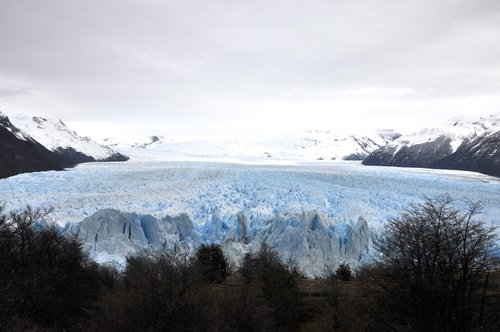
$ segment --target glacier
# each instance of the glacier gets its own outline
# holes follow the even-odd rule
[[[100,262],[112,262],[122,267],[126,256],[146,248],[153,250],[184,250],[191,252],[203,243],[220,243],[228,257],[237,264],[245,253],[257,250],[263,241],[273,246],[285,261],[293,261],[306,276],[317,276],[340,263],[348,263],[354,267],[374,259],[378,255],[373,245],[388,219],[395,217],[410,204],[441,194],[451,194],[461,209],[468,200],[482,201],[484,208],[479,218],[490,226],[500,226],[500,179],[476,173],[459,171],[364,166],[358,161],[270,162],[259,160],[242,163],[218,161],[147,161],[134,160],[124,163],[87,163],[62,172],[53,171],[23,174],[0,180],[0,191],[7,210],[20,210],[27,206],[53,209],[47,220],[57,223],[66,234],[78,237],[94,259]]]
[[[114,138],[104,139],[103,144],[108,147],[115,149],[128,156],[139,156],[140,160],[149,159],[171,159],[180,160],[205,159],[217,160],[226,159],[247,160],[269,158],[276,160],[300,160],[304,161],[325,160],[361,160],[377,149],[391,142],[402,134],[386,128],[377,130],[364,130],[355,134],[341,134],[332,131],[308,130],[290,137],[272,137],[256,139],[213,137],[198,137],[194,136],[176,137],[166,137],[154,135],[138,142],[128,142]]]

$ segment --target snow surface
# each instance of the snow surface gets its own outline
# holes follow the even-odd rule
[[[376,130],[356,135],[341,136],[331,131],[306,131],[299,137],[274,138],[263,140],[252,140],[201,138],[188,139],[184,138],[167,138],[160,136],[151,136],[142,142],[128,143],[121,143],[112,139],[106,139],[103,143],[135,160],[205,160],[209,159],[242,160],[247,162],[253,159],[294,160],[308,161],[323,160],[333,160],[354,159],[362,159],[378,148],[385,145],[399,135],[395,130],[385,130]]]
[[[2,126],[10,132],[17,138],[24,141],[28,141],[30,140],[30,136],[26,133],[22,131],[18,128],[13,125],[10,119],[7,115],[2,112],[0,112],[0,119],[2,123]]]
[[[255,160],[253,164],[220,162],[158,161],[142,161],[81,164],[73,169],[62,172],[53,171],[23,174],[0,180],[0,189],[7,210],[21,209],[28,205],[35,207],[54,207],[54,212],[48,217],[60,225],[77,222],[98,212],[110,208],[137,214],[138,226],[142,226],[143,216],[150,215],[166,224],[173,223],[172,218],[188,219],[193,225],[191,236],[194,246],[204,242],[216,242],[220,239],[238,238],[239,219],[247,220],[244,232],[253,242],[232,241],[225,249],[235,261],[245,252],[256,248],[257,242],[266,239],[273,241],[282,257],[299,257],[299,266],[309,275],[318,275],[327,264],[339,263],[340,256],[335,259],[344,242],[357,248],[342,251],[345,259],[356,264],[357,256],[373,254],[373,248],[366,234],[379,232],[388,218],[394,217],[411,203],[421,201],[424,197],[449,193],[463,205],[466,200],[483,201],[484,213],[479,217],[489,225],[500,226],[500,179],[472,172],[363,166],[358,162],[334,161],[265,163],[267,160]],[[109,242],[103,250],[94,252],[94,257],[101,261],[123,261],[123,257],[137,249],[137,245],[148,246],[147,235],[150,230],[144,229],[146,240],[128,245],[119,240]],[[311,225],[301,230],[300,223]],[[362,229],[364,219],[369,230]]]
[[[60,148],[72,148],[76,151],[80,152],[97,160],[101,160],[110,157],[114,153],[110,148],[100,145],[89,138],[80,136],[75,132],[71,130],[60,120],[38,117],[31,117],[19,115],[8,116],[13,125],[28,135],[48,149],[54,151]]]
[[[458,199],[480,200],[487,204],[485,214],[492,223],[500,214],[500,179],[475,173],[458,171],[364,166],[357,162],[294,162],[289,165],[279,164],[238,164],[219,162],[131,162],[87,163],[62,172],[53,171],[23,174],[0,180],[0,191],[11,209],[22,208],[27,205],[34,207],[54,207],[52,218],[60,224],[78,221],[100,209],[111,208],[123,211],[152,214],[158,216],[188,213],[196,222],[203,223],[215,207],[221,215],[234,214],[240,211],[271,216],[277,212],[318,210],[337,221],[344,222],[355,221],[359,216],[366,217],[370,224],[378,224],[395,215],[408,204],[424,197],[448,192]]]

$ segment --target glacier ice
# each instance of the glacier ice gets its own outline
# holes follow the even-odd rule
[[[257,226],[246,223],[246,216],[241,212],[225,220],[218,216],[214,216],[198,229],[186,214],[173,217],[169,216],[159,219],[149,215],[141,215],[134,213],[128,213],[113,209],[105,209],[96,212],[79,223],[68,224],[64,230],[65,234],[81,239],[85,248],[93,257],[102,261],[108,261],[112,258],[123,266],[125,256],[145,249],[165,251],[181,250],[192,253],[201,243],[219,243],[232,261],[237,265],[245,253],[257,251],[261,244],[265,242],[277,250],[283,260],[293,262],[302,271],[309,276],[318,276],[330,267],[347,262],[354,266],[369,259],[371,255],[370,251],[373,236],[370,232],[366,220],[360,217],[357,223],[350,225],[332,223],[327,217],[316,211],[278,214],[271,219],[265,220]]]
[[[54,211],[49,217],[71,234],[78,236],[97,261],[123,264],[125,256],[143,248],[159,250],[173,250],[177,248],[191,252],[202,243],[220,243],[230,258],[238,262],[246,252],[257,250],[264,240],[274,247],[284,260],[293,260],[308,276],[316,276],[327,268],[346,261],[354,266],[375,256],[373,241],[388,218],[394,217],[412,202],[417,202],[428,196],[449,193],[461,204],[469,199],[483,201],[484,213],[479,217],[489,225],[500,226],[500,179],[470,172],[438,170],[368,167],[356,162],[337,162],[331,161],[282,164],[240,164],[216,162],[197,162],[151,161],[119,163],[90,163],[62,172],[46,172],[23,174],[0,180],[0,192],[8,210],[22,209],[27,205],[34,207],[53,207]]]

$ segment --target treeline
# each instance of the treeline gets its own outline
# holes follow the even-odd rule
[[[36,227],[36,222],[47,212],[29,209],[21,213],[1,214],[0,222],[0,330],[11,331],[37,330],[44,331],[233,331],[294,330],[311,316],[311,311],[297,290],[296,281],[300,276],[281,262],[276,252],[264,245],[258,253],[246,255],[239,270],[233,272],[219,245],[202,245],[192,257],[180,252],[166,253],[145,252],[127,258],[126,270],[119,272],[113,267],[99,265],[90,260],[77,240],[61,236],[55,227]],[[222,286],[229,277],[233,278],[235,287],[226,288]]]
[[[441,196],[410,207],[397,218],[388,222],[386,231],[378,246],[381,260],[354,272],[345,263],[316,280],[305,280],[293,264],[284,264],[275,250],[263,242],[259,251],[245,256],[237,269],[231,266],[219,245],[203,245],[191,256],[181,252],[160,253],[144,252],[127,258],[126,268],[121,273],[112,267],[99,265],[90,260],[77,240],[61,236],[56,228],[44,227],[37,229],[36,223],[47,211],[28,209],[21,213],[0,214],[0,330],[15,331],[322,331],[500,331],[500,284],[499,263],[493,254],[496,239],[494,231],[474,219],[481,206],[473,203],[465,212],[455,209],[449,197]]]

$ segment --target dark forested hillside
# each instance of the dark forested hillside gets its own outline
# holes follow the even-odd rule
[[[26,172],[31,172],[53,170],[59,170],[62,168],[47,157],[52,153],[36,142],[23,140],[18,138],[14,134],[4,127],[0,126],[0,178],[3,178]]]
[[[416,167],[473,171],[495,176],[500,176],[500,132],[488,132],[470,139],[465,139],[454,153],[451,147],[449,137],[442,136],[424,143],[412,145],[404,145],[390,144],[376,150],[363,160],[363,165],[408,167]]]
[[[36,116],[31,120],[39,124],[33,134],[30,130],[35,130],[25,123],[20,126],[14,125],[8,117],[0,112],[0,179],[22,173],[39,171],[56,170],[74,166],[80,163],[100,161],[125,161],[129,158],[106,147],[101,146],[86,137],[80,137],[74,132],[68,129],[62,121],[52,122]],[[54,137],[59,146],[48,143]],[[87,151],[99,151],[98,155],[93,155]],[[45,142],[42,141],[45,136]]]
[[[454,169],[475,171],[495,176],[500,177],[500,131],[492,134],[479,136],[471,140],[467,140],[458,148],[456,152],[436,162],[433,166],[437,168],[450,168]]]

